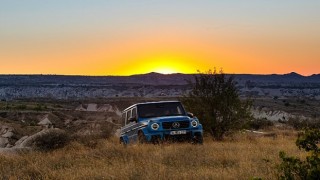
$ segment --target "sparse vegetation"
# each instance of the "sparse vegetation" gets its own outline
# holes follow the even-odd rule
[[[38,103],[34,108],[35,111],[40,111],[44,110],[44,107],[40,104]]]
[[[61,148],[68,144],[70,140],[69,134],[62,130],[55,130],[53,129],[49,131],[40,136],[36,137],[32,145],[36,150],[45,151],[49,151]]]
[[[115,179],[219,179],[223,178],[228,179],[249,179],[255,177],[259,177],[263,179],[275,179],[277,176],[277,172],[274,166],[279,163],[278,152],[285,149],[288,153],[300,157],[304,155],[294,144],[295,136],[284,136],[280,135],[275,139],[267,137],[253,137],[246,134],[237,134],[234,139],[217,142],[207,139],[203,146],[196,146],[186,143],[181,144],[143,145],[132,145],[125,148],[118,143],[118,139],[102,140],[98,140],[94,147],[88,147],[75,141],[63,148],[48,152],[30,152],[12,156],[4,156],[0,155],[0,173],[3,179]]]
[[[308,128],[311,129],[320,128],[320,121],[317,119],[307,119],[293,118],[289,118],[289,120],[285,122],[283,122],[294,128],[297,130],[300,130]]]
[[[28,107],[24,104],[20,104],[16,106],[15,109],[18,110],[26,110],[27,108]]]

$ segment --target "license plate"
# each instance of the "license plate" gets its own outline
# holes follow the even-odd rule
[[[170,135],[177,135],[186,134],[186,130],[181,130],[179,131],[172,131],[171,130]]]

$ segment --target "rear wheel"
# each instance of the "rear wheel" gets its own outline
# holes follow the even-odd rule
[[[124,138],[120,138],[120,144],[124,146],[126,146],[127,145],[123,139]]]

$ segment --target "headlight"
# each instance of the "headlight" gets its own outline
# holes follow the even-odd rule
[[[194,121],[191,121],[191,126],[193,127],[197,127],[198,126],[198,122],[196,120],[192,120]]]
[[[152,129],[154,130],[158,130],[159,128],[159,124],[155,123],[154,122],[151,126]]]

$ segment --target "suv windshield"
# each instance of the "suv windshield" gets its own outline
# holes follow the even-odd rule
[[[172,116],[185,115],[185,112],[180,102],[171,102],[169,103],[158,103],[142,104],[138,106],[138,111],[139,117],[144,118],[155,117],[168,116]]]

